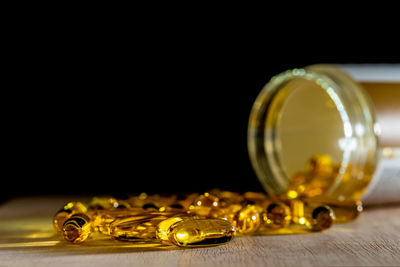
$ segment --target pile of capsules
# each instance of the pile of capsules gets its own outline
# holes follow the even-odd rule
[[[272,197],[263,193],[255,192],[239,193],[214,189],[202,194],[195,193],[183,195],[176,194],[167,196],[142,194],[122,199],[110,197],[94,197],[91,202],[86,205],[80,202],[70,202],[63,206],[56,214],[53,219],[53,224],[58,233],[63,235],[65,240],[74,243],[83,243],[93,232],[107,235],[116,240],[124,241],[160,243],[182,247],[193,247],[212,246],[227,243],[236,235],[256,235],[306,233],[325,230],[331,227],[334,222],[345,222],[356,218],[362,210],[361,202],[356,202],[346,205],[340,205],[330,204],[303,199],[291,199],[286,196]]]

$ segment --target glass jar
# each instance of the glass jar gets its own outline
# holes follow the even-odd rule
[[[248,147],[250,159],[257,176],[268,194],[285,194],[290,198],[302,196],[333,202],[353,201],[361,199],[369,184],[385,184],[389,198],[384,201],[400,201],[400,194],[391,192],[400,188],[400,164],[398,152],[400,145],[400,65],[347,65],[337,66],[323,64],[308,66],[304,68],[289,70],[274,77],[264,87],[255,101],[250,114],[248,130]],[[396,169],[392,175],[380,170],[381,177],[374,176],[378,163],[385,156],[391,163],[381,164],[387,169]],[[391,185],[382,182],[382,176],[389,176]],[[370,188],[370,196],[374,190]]]

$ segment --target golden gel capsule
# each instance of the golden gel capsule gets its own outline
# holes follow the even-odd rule
[[[75,214],[65,221],[65,222],[63,226],[63,233],[64,239],[68,241],[76,244],[84,242],[89,236],[91,234],[92,230],[92,225],[91,220],[87,215],[80,213],[76,214]]]
[[[315,154],[308,160],[306,166],[306,170],[304,171],[297,172],[293,174],[290,183],[287,188],[287,198],[292,199],[299,197],[305,197],[310,198],[321,195],[323,193],[331,186],[335,179],[337,175],[338,168],[333,164],[331,159],[328,155],[324,154]]]
[[[149,201],[147,201],[148,195],[146,193],[142,193],[138,196],[132,196],[128,199],[126,200],[129,204],[132,207],[136,207],[134,208],[141,207]]]
[[[176,245],[182,247],[194,247],[213,246],[223,244],[229,242],[234,237],[235,229],[230,222],[219,219],[170,219],[170,221],[163,226],[161,222],[157,233],[162,232],[165,234],[157,234],[157,236],[163,243]],[[169,226],[166,230],[165,226]]]
[[[143,213],[143,210],[140,208],[125,208],[123,209],[100,210],[88,212],[90,213],[89,214],[92,219],[92,225],[93,231],[99,232],[103,234],[109,234],[111,221],[112,222],[117,219],[132,216]]]
[[[265,201],[267,198],[266,194],[260,192],[256,192],[248,191],[250,192],[245,192],[243,195],[244,199],[249,201],[260,202]]]
[[[157,210],[160,208],[169,206],[170,205],[176,202],[176,195],[149,195],[145,200],[145,205],[153,205],[156,207],[158,207]]]
[[[315,231],[321,231],[330,228],[333,224],[335,217],[334,213],[330,207],[325,205],[326,206],[319,206],[315,208],[313,208],[311,213],[306,212],[306,218],[311,224],[311,229]]]
[[[286,226],[290,224],[291,218],[291,211],[289,207],[285,203],[281,202],[275,202],[268,205],[264,218],[264,220],[266,224],[266,226],[273,228],[281,228]]]
[[[212,208],[218,207],[219,203],[219,199],[217,197],[206,192],[195,199],[189,209],[195,214],[202,216],[208,216]]]
[[[219,203],[224,205],[229,204],[237,204],[241,203],[244,199],[243,195],[239,193],[235,192],[222,190],[218,189],[213,189],[209,192],[213,195],[219,198]]]
[[[185,208],[179,203],[174,203],[167,206],[164,206],[160,207],[158,211],[165,212],[163,211],[174,212],[184,212],[185,210]]]
[[[238,232],[243,234],[255,232],[260,226],[263,220],[263,210],[259,205],[253,204],[249,204],[245,206],[239,211],[238,211],[233,221],[233,224]]]
[[[305,217],[304,206],[304,202],[301,200],[295,199],[290,201],[290,205],[292,218],[292,222],[296,224],[304,224],[306,220]]]
[[[158,223],[156,231],[156,238],[163,243],[168,244],[170,244],[169,237],[170,237],[170,233],[173,229],[173,227],[176,223],[181,222],[188,219],[189,218],[185,217],[175,216],[177,217],[172,217],[164,220],[159,223]]]
[[[62,228],[65,221],[74,214],[79,213],[86,213],[87,209],[85,205],[80,202],[68,202],[57,212],[53,218],[53,226],[55,230],[59,233],[62,233]]]
[[[328,206],[323,204],[319,204],[310,202],[304,202],[300,200],[293,200],[290,202],[292,214],[292,221],[296,224],[303,225],[309,229],[315,231],[321,231],[330,228],[333,224],[335,220],[335,216],[333,210]]]
[[[146,212],[138,214],[115,219],[109,226],[109,234],[114,238],[118,240],[127,241],[131,241],[147,239],[156,239],[156,233],[157,227],[159,223],[172,217],[187,216],[185,213],[167,212]]]
[[[253,192],[249,191],[251,192],[246,192],[243,194],[244,198],[244,200],[242,203],[252,204],[256,204],[261,207],[265,211],[269,205],[275,202],[279,202],[279,198],[275,196],[268,196],[264,193],[260,192]]]
[[[226,220],[232,223],[234,223],[236,217],[239,211],[243,209],[243,206],[238,204],[233,204],[222,207],[212,208],[209,214],[209,217],[214,218],[216,218]]]
[[[176,202],[174,203],[177,203],[183,206],[185,210],[189,210],[190,206],[191,206],[195,199],[199,197],[199,194],[197,193],[193,193],[189,194],[184,194],[178,195],[176,198]]]
[[[363,210],[363,206],[361,201],[357,201],[353,202],[335,202],[321,203],[327,205],[333,210],[336,219],[335,222],[340,223],[348,222],[354,220],[359,217]]]
[[[288,186],[287,190],[286,195],[288,199],[296,199],[297,197],[305,195],[306,184],[308,177],[307,173],[303,172],[298,172],[293,175],[290,183]]]
[[[331,159],[328,155],[324,154],[317,154],[315,155],[314,155],[308,160],[306,168],[306,171],[315,175],[321,176],[330,175],[331,175],[333,171],[333,167],[334,167]]]
[[[110,209],[117,208],[119,205],[118,200],[114,198],[110,197],[93,197],[91,201],[88,206],[88,209],[91,210],[95,210]]]

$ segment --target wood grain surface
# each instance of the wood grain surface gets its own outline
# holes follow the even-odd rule
[[[51,219],[55,211],[68,200],[77,200],[77,197],[48,197],[46,198],[25,198],[15,199],[0,206],[0,266],[93,266],[97,267],[106,266],[219,266],[371,266],[400,266],[400,206],[376,207],[367,209],[358,220],[346,224],[336,225],[331,229],[321,233],[297,235],[288,235],[237,237],[231,242],[225,245],[207,248],[183,249],[161,246],[157,244],[139,244],[115,241],[108,238],[99,236],[96,240],[92,239],[80,245],[73,245],[65,242],[52,230]]]

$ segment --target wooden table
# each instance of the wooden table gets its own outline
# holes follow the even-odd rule
[[[51,224],[51,218],[55,211],[68,200],[77,200],[76,197],[49,197],[45,198],[25,198],[15,199],[0,206],[0,266],[93,266],[97,267],[106,266],[219,266],[375,266],[400,266],[400,206],[391,206],[371,208],[366,210],[359,219],[351,223],[336,225],[331,229],[320,233],[297,235],[237,237],[231,242],[225,245],[207,248],[185,249],[170,247],[161,247],[156,244],[138,245],[126,242],[120,242],[106,238],[98,240],[90,240],[80,245],[68,244],[55,234]]]

